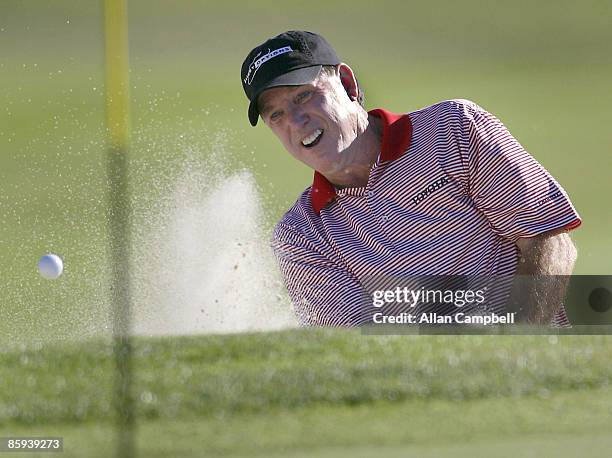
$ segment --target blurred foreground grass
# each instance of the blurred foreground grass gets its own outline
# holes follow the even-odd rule
[[[547,435],[565,435],[563,449],[571,450],[573,437],[603,434],[612,406],[611,369],[612,347],[609,336],[363,336],[359,331],[331,330],[298,330],[283,332],[246,335],[141,339],[135,341],[134,369],[138,443],[147,456],[210,456],[267,455],[290,456],[319,448],[322,456],[332,456],[328,447],[349,448],[393,446],[397,448],[457,446],[456,441],[468,435],[478,441],[517,440],[514,446],[525,445],[519,438],[526,435],[544,447]],[[47,435],[65,432],[71,441],[65,452],[72,453],[83,446],[88,452],[80,456],[97,456],[95,448],[112,440],[112,355],[110,342],[92,341],[84,345],[64,344],[46,348],[14,349],[0,354],[0,378],[5,382],[0,397],[0,435],[30,432]]]

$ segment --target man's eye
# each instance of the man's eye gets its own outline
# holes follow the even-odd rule
[[[310,96],[313,93],[310,91],[305,91],[298,94],[298,96],[296,98],[297,103],[302,103],[306,101]]]
[[[274,111],[270,116],[270,120],[274,120],[279,119],[282,113],[279,111]]]

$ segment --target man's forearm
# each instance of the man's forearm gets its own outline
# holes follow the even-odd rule
[[[570,276],[572,272],[577,255],[576,249],[567,233],[561,233],[552,235],[546,234],[530,239],[522,239],[518,244],[521,253],[509,301],[509,311],[516,312],[515,318],[517,322],[533,324],[549,324],[563,302]]]

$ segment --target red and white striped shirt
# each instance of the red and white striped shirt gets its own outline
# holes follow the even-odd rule
[[[369,112],[383,121],[383,135],[380,155],[372,168],[365,187],[337,189],[322,175],[315,171],[314,181],[275,227],[272,245],[298,318],[303,325],[354,326],[372,322],[371,306],[372,300],[365,290],[364,282],[373,276],[412,277],[422,275],[454,275],[511,276],[516,270],[519,252],[516,240],[561,228],[572,229],[580,225],[581,221],[567,194],[555,180],[512,136],[498,119],[474,103],[466,100],[450,100],[407,114],[399,115],[380,109]],[[554,319],[555,324],[568,323],[563,309]]]

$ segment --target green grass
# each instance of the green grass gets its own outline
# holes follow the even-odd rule
[[[365,336],[355,331],[329,330],[305,330],[260,334],[135,340],[134,370],[137,411],[137,443],[144,456],[250,456],[330,456],[355,453],[361,457],[377,451],[392,456],[410,452],[417,456],[442,456],[480,454],[501,442],[506,450],[549,450],[567,457],[586,440],[610,446],[610,437],[604,436],[612,404],[611,338],[604,336]],[[112,392],[113,369],[110,343],[100,341],[77,345],[67,344],[41,349],[14,349],[0,354],[0,378],[5,382],[0,397],[0,435],[34,434],[65,435],[67,456],[105,456],[96,449],[113,439]]]
[[[369,457],[373,456],[398,457],[456,457],[491,456],[508,457],[528,455],[570,457],[581,456],[587,448],[590,457],[607,457],[612,441],[609,435],[607,423],[612,407],[612,392],[608,389],[577,392],[555,392],[544,396],[485,399],[458,402],[446,401],[407,401],[392,403],[376,403],[364,406],[330,406],[210,418],[196,418],[188,420],[145,420],[138,424],[135,443],[140,456],[153,457],[245,457],[250,456],[273,457]],[[57,435],[64,438],[66,457],[109,457],[109,447],[114,437],[114,427],[108,423],[85,423],[78,425],[71,424],[36,426],[13,425],[0,428],[3,435]]]
[[[459,400],[504,396],[525,396],[553,390],[593,389],[606,386],[612,375],[610,337],[601,336],[366,336],[357,331],[298,330],[284,332],[229,336],[136,339],[134,369],[137,382],[138,412],[142,418],[170,418],[194,415],[206,416],[265,411],[272,408],[290,409],[318,404],[335,405],[355,405],[378,401],[399,401],[407,399],[436,399]],[[1,394],[0,421],[32,422],[79,421],[111,418],[112,349],[109,343],[101,341],[48,347],[40,350],[12,350],[0,355],[6,392]]]

